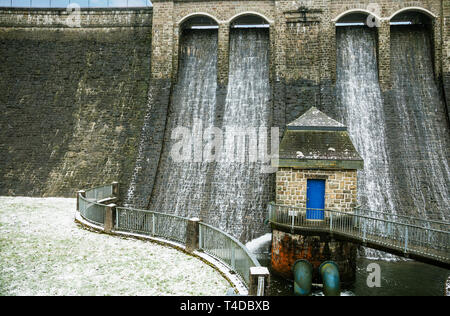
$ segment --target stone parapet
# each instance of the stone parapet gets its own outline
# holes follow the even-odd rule
[[[141,8],[137,9],[119,8],[98,8],[82,9],[70,12],[66,9],[58,8],[47,8],[43,9],[35,8],[0,8],[0,27],[22,27],[45,28],[89,28],[112,27],[151,27],[153,12],[152,8]]]

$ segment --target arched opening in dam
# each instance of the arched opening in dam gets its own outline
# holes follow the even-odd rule
[[[449,144],[447,136],[449,132],[442,91],[435,79],[433,58],[434,54],[433,23],[432,17],[417,10],[405,10],[391,18],[390,38],[392,89],[383,93],[380,87],[378,59],[378,33],[376,27],[369,27],[366,22],[369,16],[361,13],[353,13],[343,17],[337,23],[337,96],[338,110],[341,121],[348,125],[352,138],[366,165],[359,177],[359,203],[369,211],[383,210],[392,213],[441,220],[446,218],[445,210],[449,208],[448,201],[445,197],[448,193],[449,173],[447,161]]]
[[[217,81],[218,47],[218,28],[216,22],[209,17],[198,15],[183,21],[180,27],[179,56],[179,66],[176,83],[173,87],[162,151],[156,179],[149,203],[149,209],[182,216],[197,217],[222,229],[242,240],[248,240],[260,235],[267,229],[263,225],[267,203],[272,199],[272,175],[262,172],[262,162],[253,156],[253,141],[257,141],[260,133],[267,133],[271,126],[271,88],[269,80],[269,32],[266,26],[269,23],[259,16],[246,14],[237,17],[230,22],[229,39],[229,65],[228,84],[225,89],[218,87]]]
[[[392,88],[388,91],[382,91],[379,76],[379,39],[378,28],[371,25],[372,19],[363,13],[353,13],[343,17],[336,22],[337,54],[337,108],[339,120],[348,126],[350,134],[355,145],[365,162],[364,170],[359,171],[358,184],[358,202],[363,212],[378,217],[377,212],[381,211],[396,215],[406,215],[435,220],[446,220],[448,207],[448,194],[449,172],[447,160],[449,147],[448,138],[449,130],[444,101],[441,89],[435,80],[433,58],[434,54],[433,17],[417,10],[405,10],[392,17],[390,29],[391,72]],[[373,257],[388,256],[366,248],[366,255]]]
[[[390,142],[390,160],[392,179],[396,189],[398,198],[396,202],[397,209],[404,214],[437,220],[448,220],[450,203],[448,199],[450,172],[448,161],[450,144],[448,136],[450,132],[447,119],[442,87],[436,77],[435,70],[435,47],[437,40],[434,31],[435,18],[423,10],[414,9],[401,12],[391,18],[391,48],[392,101],[390,101],[388,126]]]
[[[367,22],[371,22],[370,15],[363,13],[351,13],[336,22],[337,60],[337,80],[336,87],[338,120],[347,125],[353,142],[364,160],[365,166],[364,170],[359,171],[358,184],[358,202],[373,211],[380,210],[395,212],[393,187],[389,177],[389,158],[387,150],[387,137],[383,98],[378,76],[378,30],[376,26],[370,27]]]
[[[358,10],[356,9],[345,12],[336,18],[335,23],[337,27],[352,26],[367,26],[373,28],[372,24],[379,20],[379,17],[368,11],[364,10]]]
[[[216,91],[217,87],[217,50],[218,38],[217,23],[208,16],[197,15],[184,20],[179,29],[179,69],[174,87],[171,93],[171,99],[168,112],[162,152],[153,191],[150,198],[149,208],[163,212],[183,216],[198,217],[206,202],[205,196],[208,189],[207,179],[213,171],[212,165],[203,161],[202,152],[195,152],[193,157],[192,149],[194,145],[191,138],[202,138],[203,128],[208,129],[217,125]],[[186,143],[181,159],[176,159],[171,155],[174,145],[183,140],[186,135]]]
[[[257,28],[261,28],[266,29],[270,27],[269,21],[266,18],[259,14],[251,13],[244,13],[237,16],[236,16],[231,19],[230,26],[232,29],[241,28],[253,29]]]
[[[243,14],[230,21],[229,76],[225,100],[223,108],[222,129],[225,134],[223,155],[218,158],[213,176],[211,180],[211,191],[208,208],[209,214],[208,219],[222,229],[229,232],[234,236],[244,241],[248,241],[261,235],[269,229],[263,224],[266,215],[266,207],[273,197],[273,175],[264,172],[263,165],[270,162],[262,161],[260,153],[267,150],[268,142],[263,142],[261,137],[266,136],[272,126],[272,89],[269,81],[270,55],[269,22],[260,16],[248,14]]]

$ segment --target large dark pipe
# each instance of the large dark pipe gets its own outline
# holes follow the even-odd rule
[[[323,291],[326,296],[340,296],[340,281],[339,270],[338,266],[335,262],[331,261],[323,262],[319,268],[319,271],[322,278],[323,284]]]
[[[298,260],[293,264],[294,282],[294,294],[298,296],[307,296],[311,294],[312,282],[313,268],[311,264],[306,260]]]

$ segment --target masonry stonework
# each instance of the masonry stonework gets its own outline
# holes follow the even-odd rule
[[[146,109],[149,81],[151,34],[151,10],[94,10],[81,13],[81,27],[71,28],[64,24],[66,16],[63,10],[26,10],[12,9],[0,11],[0,121],[0,195],[59,196],[73,197],[76,190],[118,180],[125,188],[128,184],[134,167],[143,119]]]
[[[289,279],[293,278],[292,267],[298,259],[306,260],[313,265],[313,282],[321,283],[318,268],[324,261],[331,260],[338,264],[342,282],[351,282],[355,279],[357,246],[350,242],[333,240],[330,236],[311,233],[307,234],[274,225],[272,229],[272,243],[271,268],[280,276]],[[307,179],[325,179],[325,209],[352,213],[357,202],[357,170],[320,170],[308,169],[280,168],[276,175],[276,204],[297,207],[306,210],[307,202]]]
[[[307,179],[322,179],[326,180],[325,191],[325,208],[345,212],[351,212],[357,205],[357,170],[308,170],[289,168],[281,168],[276,175],[276,194],[277,204],[294,206],[304,208],[306,208],[307,194]]]
[[[273,125],[282,128],[314,105],[332,117],[336,116],[335,80],[336,76],[336,23],[340,17],[352,12],[373,13],[381,18],[381,26],[378,30],[378,51],[379,77],[388,114],[394,105],[390,103],[391,94],[390,55],[390,32],[389,19],[399,12],[410,9],[421,12],[433,19],[432,31],[435,75],[445,94],[448,109],[450,97],[450,2],[441,0],[396,1],[380,0],[321,0],[317,1],[265,0],[238,1],[234,0],[211,1],[203,0],[153,0],[153,8],[131,9],[81,9],[80,27],[71,28],[66,24],[68,13],[59,9],[0,9],[0,55],[2,59],[0,85],[3,92],[0,98],[0,107],[4,114],[1,118],[0,152],[3,159],[0,163],[0,193],[5,194],[66,195],[78,188],[118,179],[125,188],[133,172],[140,140],[151,143],[143,152],[151,163],[146,167],[147,171],[137,182],[144,186],[147,197],[141,197],[140,205],[145,205],[152,191],[151,187],[158,165],[173,81],[177,77],[180,28],[182,22],[192,16],[205,15],[218,22],[218,100],[223,100],[228,78],[229,27],[234,19],[244,14],[256,14],[268,21],[270,27],[271,69],[270,73],[273,95]],[[147,140],[141,137],[142,123],[146,114],[152,122]],[[389,121],[389,126],[396,126],[399,122]],[[388,115],[387,120],[396,120]]]
[[[166,76],[171,76],[175,81],[178,68],[178,55],[180,36],[180,28],[183,22],[187,21],[190,17],[201,16],[206,16],[211,18],[219,24],[218,53],[218,80],[220,85],[226,85],[228,76],[229,40],[228,35],[231,22],[236,18],[247,13],[255,13],[266,19],[269,23],[274,20],[274,1],[266,0],[234,1],[189,1],[177,0],[173,1],[157,0],[153,2],[155,21],[162,21],[158,24],[154,23],[153,26],[154,33],[165,34],[172,34],[171,38],[164,38],[163,43],[168,47],[172,47],[174,51],[157,50],[157,57],[161,64],[163,69],[170,70],[170,75],[167,71]],[[161,18],[157,18],[159,12],[163,12]],[[158,43],[155,47],[161,47]]]
[[[443,13],[441,22],[442,36],[442,71],[444,90],[446,99],[447,107],[447,113],[450,120],[450,1],[443,1]]]
[[[332,216],[341,217],[343,213],[353,213],[357,203],[357,170],[364,168],[364,162],[352,143],[346,127],[341,123],[329,117],[315,107],[311,107],[305,114],[288,124],[280,144],[279,157],[272,163],[279,167],[276,176],[276,204],[271,206],[272,245],[271,266],[274,272],[286,278],[293,278],[292,268],[297,260],[307,260],[313,267],[313,277],[315,284],[320,282],[318,270],[323,262],[333,260],[339,268],[341,279],[345,282],[350,282],[355,279],[356,245],[350,242],[334,240],[332,236],[314,229],[318,226],[327,227],[332,221]],[[297,217],[303,224],[299,226],[294,225]],[[308,229],[302,229],[309,224],[313,225]],[[319,182],[321,187],[315,187]]]
[[[273,271],[277,274],[287,279],[292,279],[293,275],[292,268],[297,260],[306,260],[312,264],[313,268],[313,283],[319,284],[322,283],[319,273],[319,268],[322,263],[329,260],[333,261],[338,265],[341,281],[345,283],[350,283],[355,280],[357,247],[353,243],[334,240],[328,236],[312,236],[296,234],[284,230],[274,229],[272,232],[272,245],[271,266]]]

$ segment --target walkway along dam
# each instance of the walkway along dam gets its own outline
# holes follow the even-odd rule
[[[116,181],[121,183],[121,202],[127,206],[156,211],[188,218],[199,217],[206,223],[225,231],[242,242],[251,240],[269,231],[267,205],[275,200],[277,189],[275,173],[261,173],[261,161],[228,162],[224,156],[213,161],[174,162],[169,153],[174,146],[173,131],[180,125],[194,132],[198,122],[202,122],[200,133],[209,128],[224,129],[235,126],[250,128],[279,128],[281,139],[287,126],[314,106],[331,118],[347,126],[349,135],[365,166],[358,171],[358,193],[353,208],[360,205],[369,217],[377,212],[399,216],[417,217],[427,221],[450,221],[449,182],[450,24],[450,1],[444,1],[362,1],[274,1],[268,0],[234,1],[156,0],[151,8],[101,9],[82,9],[79,13],[79,27],[66,22],[69,16],[65,9],[0,8],[0,195],[71,196],[78,190]]]

